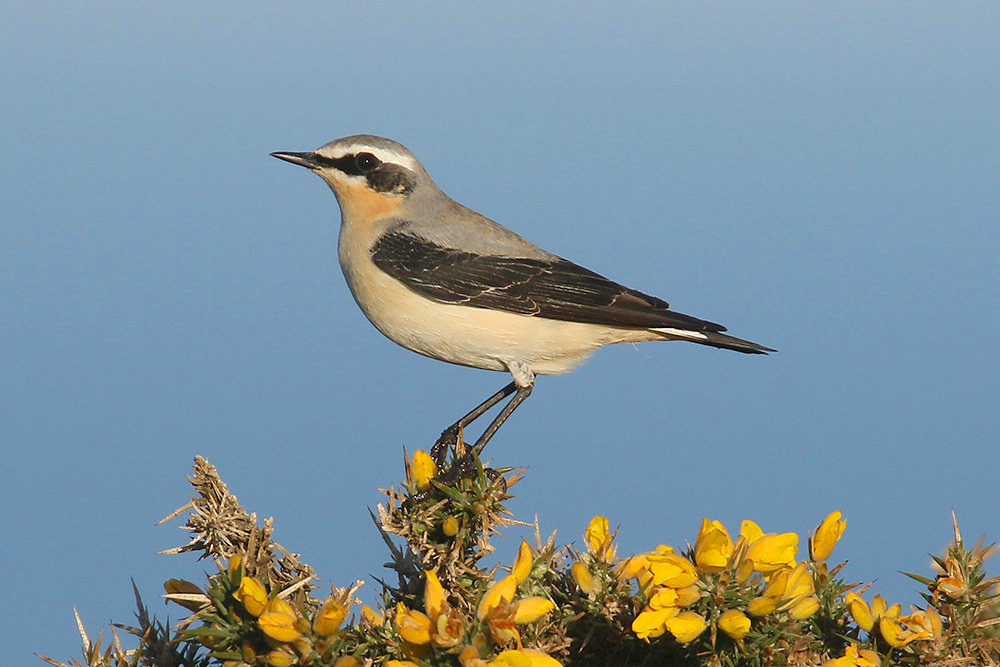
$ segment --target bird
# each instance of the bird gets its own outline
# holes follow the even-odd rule
[[[531,394],[537,375],[558,375],[574,369],[600,347],[616,343],[678,340],[751,354],[767,354],[775,349],[726,334],[724,326],[671,310],[666,301],[625,286],[541,248],[501,224],[455,201],[439,188],[413,153],[402,144],[384,137],[360,134],[336,139],[310,152],[272,152],[270,156],[308,169],[324,180],[338,200],[341,216],[338,246],[339,261],[353,299],[377,330],[402,347],[431,358],[464,366],[510,373],[513,380],[446,429],[435,444],[435,456],[460,439],[465,428],[503,400],[511,397],[471,447],[478,455],[512,413]]]

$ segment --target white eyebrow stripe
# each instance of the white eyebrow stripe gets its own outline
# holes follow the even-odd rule
[[[411,156],[387,149],[376,147],[362,143],[348,145],[344,147],[338,147],[337,151],[324,155],[332,159],[338,159],[346,155],[364,152],[370,153],[383,162],[400,165],[412,171],[417,171],[415,159]]]

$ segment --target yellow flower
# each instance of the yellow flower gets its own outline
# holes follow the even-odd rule
[[[356,657],[352,656],[343,656],[338,658],[334,664],[334,667],[361,667],[361,663]]]
[[[449,537],[453,537],[457,535],[460,528],[460,524],[457,518],[449,515],[442,523],[442,532]]]
[[[752,562],[754,570],[762,573],[767,574],[795,565],[795,558],[798,547],[798,535],[794,533],[785,533],[783,534],[766,534],[762,535],[751,542],[746,555],[746,559]]]
[[[692,641],[702,633],[708,624],[702,615],[689,611],[684,611],[666,620],[664,624],[667,630],[671,632],[679,643],[688,643]]]
[[[797,600],[789,607],[788,612],[790,617],[798,620],[802,620],[810,617],[818,611],[820,607],[820,601],[814,596],[809,596]]]
[[[460,614],[452,609],[447,601],[444,590],[435,571],[425,571],[425,610],[431,625],[431,639],[435,645],[443,647],[451,647],[457,645],[463,632],[464,628]]]
[[[290,605],[280,598],[275,598],[268,603],[265,611],[258,617],[258,626],[267,636],[280,642],[292,642],[303,634],[298,618]]]
[[[330,596],[317,611],[313,619],[313,631],[322,638],[336,633],[347,616],[347,609],[338,601]]]
[[[846,519],[842,519],[842,512],[834,511],[817,527],[810,538],[810,552],[814,561],[824,561],[829,557],[834,546],[841,537],[847,525]]]
[[[706,517],[703,522],[694,546],[695,562],[700,569],[707,572],[718,572],[725,568],[733,554],[734,546],[732,539],[721,522],[717,521],[711,521]]]
[[[425,609],[429,617],[433,620],[437,618],[441,613],[443,605],[446,605],[444,590],[436,572],[432,570],[425,571]]]
[[[384,663],[382,667],[421,667],[414,662],[407,660],[401,660],[393,659]]]
[[[855,645],[851,644],[845,649],[845,653],[843,657],[828,661],[821,667],[879,667],[882,661],[876,652],[869,650],[859,650]]]
[[[487,667],[487,663],[481,656],[479,651],[475,646],[467,645],[461,651],[458,656],[460,667]]]
[[[531,572],[533,561],[533,553],[531,547],[526,541],[522,540],[521,544],[512,569],[512,574],[515,578],[518,585],[526,581]]]
[[[595,516],[590,522],[584,534],[585,540],[589,553],[601,560],[608,562],[614,559],[614,549],[612,543],[612,538],[609,532],[609,524],[608,519],[602,516]]]
[[[665,586],[657,589],[649,599],[648,604],[649,609],[654,610],[672,607],[679,607],[677,589]]]
[[[561,663],[555,659],[540,651],[532,649],[520,649],[503,651],[492,661],[487,665],[498,667],[562,667]]]
[[[427,490],[431,484],[431,480],[436,476],[437,472],[436,464],[431,456],[425,450],[419,449],[414,452],[412,467],[413,478],[419,491]]]
[[[920,636],[914,638],[916,639],[940,639],[942,635],[942,620],[936,609],[929,607],[925,610],[919,610],[911,606],[912,613],[899,619],[902,622],[911,630]]]
[[[588,595],[592,594],[596,589],[596,585],[594,580],[587,567],[581,562],[577,561],[573,563],[571,572],[574,579],[580,588],[582,592]]]
[[[750,601],[747,606],[747,611],[753,616],[760,617],[774,612],[777,608],[777,599],[765,595]]]
[[[646,610],[640,613],[633,621],[631,625],[631,629],[639,638],[647,641],[651,638],[657,637],[663,634],[666,630],[665,622],[671,617],[677,615],[680,611],[675,607],[667,607],[655,610]]]
[[[255,578],[243,576],[241,580],[240,587],[233,593],[234,598],[242,603],[247,612],[252,616],[257,617],[261,615],[268,603],[268,598],[263,586],[260,581]]]
[[[866,632],[870,632],[874,625],[875,620],[870,607],[857,593],[850,591],[845,594],[845,601],[850,614],[859,627]]]
[[[434,631],[432,635],[432,641],[435,645],[440,647],[449,648],[457,645],[461,639],[464,633],[464,626],[463,619],[459,611],[446,606],[447,612],[438,616],[434,624]]]
[[[746,540],[747,544],[751,544],[764,535],[762,529],[754,522],[750,520],[744,520],[741,525],[740,536]]]
[[[187,580],[173,578],[164,582],[163,586],[168,595],[168,599],[195,613],[211,602],[206,594],[205,595],[197,585]]]
[[[364,623],[370,626],[378,626],[383,624],[385,618],[379,612],[367,605],[363,605],[361,611],[361,617]]]
[[[910,616],[899,618],[889,615],[885,615],[879,619],[879,627],[880,633],[887,642],[894,648],[900,648],[914,641],[933,637],[933,632],[929,629],[920,629],[916,631],[909,628],[904,629],[900,622],[905,622]],[[915,620],[914,627],[919,627],[919,623]]]
[[[692,563],[679,555],[671,553],[663,554],[650,554],[646,556],[648,569],[653,575],[652,581],[653,585],[665,585],[678,588],[688,586],[697,581],[697,571]]]
[[[241,556],[237,554],[231,558],[227,566],[227,574],[230,580],[235,582],[242,574],[242,570],[243,560]]]
[[[702,592],[697,585],[693,584],[688,586],[675,589],[677,596],[677,605],[681,607],[686,607],[691,605],[700,600],[702,596]]]
[[[430,618],[421,612],[408,609],[401,601],[397,606],[395,619],[398,633],[407,643],[419,646],[430,645],[432,625]]]
[[[484,595],[477,609],[477,616],[481,621],[487,618],[491,613],[495,609],[504,601],[508,603],[512,601],[516,593],[517,581],[515,575],[508,575],[491,586]]]
[[[502,652],[493,660],[488,663],[489,667],[531,667],[531,660],[519,650],[507,650]]]
[[[297,656],[292,653],[279,649],[274,649],[267,654],[264,658],[267,663],[273,667],[289,667],[297,662]]]
[[[804,561],[793,568],[782,570],[772,575],[764,592],[765,596],[773,598],[782,602],[781,609],[786,609],[796,602],[815,593],[815,585]]]
[[[515,623],[521,624],[533,622],[545,615],[549,613],[555,608],[555,604],[550,600],[546,598],[538,596],[534,596],[520,599],[516,602],[515,619]]]
[[[747,635],[751,627],[751,621],[746,615],[737,610],[727,610],[718,618],[718,626],[730,637],[735,640],[739,640]]]
[[[648,557],[652,555],[659,555],[669,553],[674,553],[673,548],[662,544],[656,547],[653,551],[645,553],[638,554],[624,560],[617,566],[615,572],[619,580],[640,579],[640,586],[644,585],[642,579],[651,579],[651,575],[648,569],[649,560]]]
[[[555,606],[550,600],[540,597],[531,597],[515,600],[517,581],[515,574],[510,574],[492,585],[485,593],[477,609],[477,617],[482,621],[486,621],[495,640],[501,644],[515,639],[520,647],[520,636],[514,625],[533,622],[552,611]]]
[[[850,614],[861,629],[870,632],[877,624],[880,633],[889,644],[898,648],[916,639],[915,634],[903,628],[899,622],[901,605],[897,603],[889,607],[882,595],[876,595],[870,607],[858,594],[851,591],[844,596]]]

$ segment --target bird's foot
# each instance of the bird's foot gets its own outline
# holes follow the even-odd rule
[[[431,448],[430,455],[439,469],[443,468],[448,456],[449,450],[455,450],[456,456],[459,448],[465,449],[462,440],[462,433],[463,429],[461,423],[455,423],[444,430]]]

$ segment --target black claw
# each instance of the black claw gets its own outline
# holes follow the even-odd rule
[[[503,490],[506,491],[507,487],[506,481],[502,474],[498,471],[494,469],[490,468],[485,468],[484,472],[491,483],[500,480],[503,484]]]
[[[431,449],[430,454],[439,469],[443,467],[449,451],[453,448],[457,447],[461,430],[461,425],[456,423],[444,430]]]

